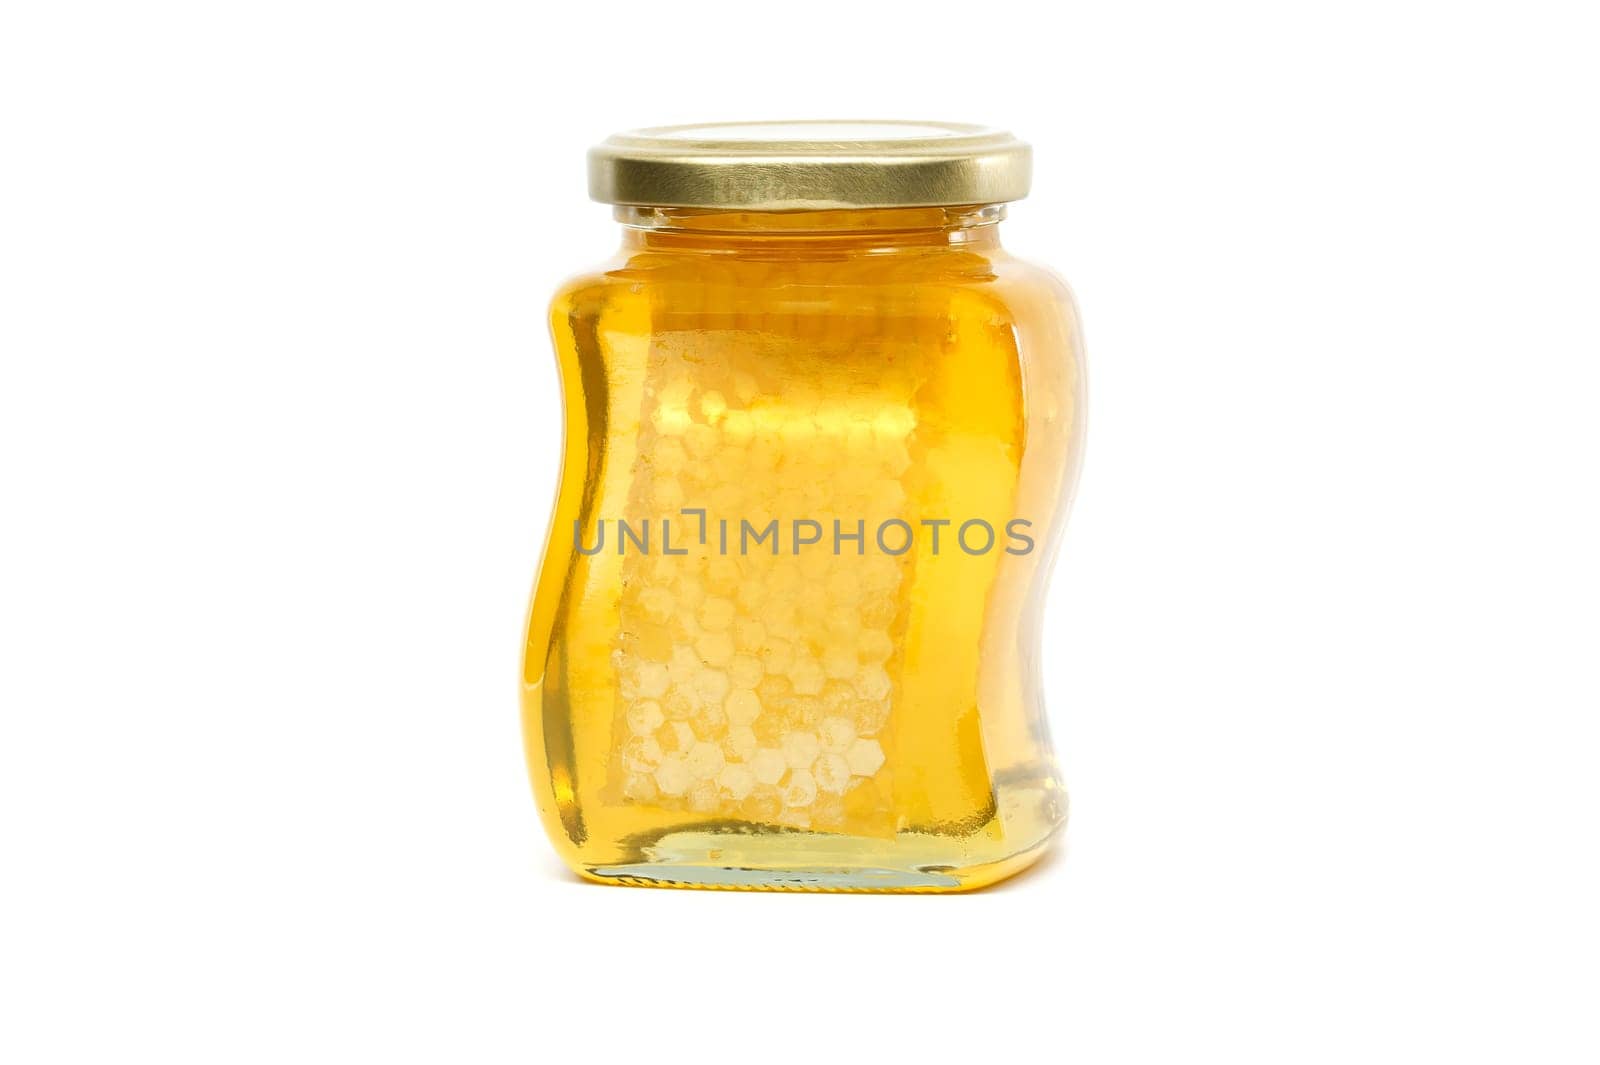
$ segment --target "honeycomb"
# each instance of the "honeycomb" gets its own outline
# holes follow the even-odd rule
[[[903,514],[915,423],[909,388],[890,377],[864,388],[857,382],[823,391],[768,369],[783,361],[727,353],[710,359],[704,333],[695,342],[657,337],[643,389],[643,413],[627,509],[630,529],[648,528],[648,551],[629,538],[623,551],[619,634],[613,654],[619,696],[610,779],[621,801],[727,820],[873,834],[891,833],[891,734],[896,685],[892,671],[910,559],[880,551],[873,532],[881,520]],[[776,537],[757,539],[776,520]]]

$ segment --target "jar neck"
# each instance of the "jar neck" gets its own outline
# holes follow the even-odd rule
[[[662,207],[617,206],[615,216],[624,227],[624,247],[723,250],[772,245],[840,248],[903,247],[951,245],[972,248],[999,247],[998,224],[1005,216],[1005,204],[771,212]]]

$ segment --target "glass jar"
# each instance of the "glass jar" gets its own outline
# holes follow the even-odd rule
[[[998,238],[1005,203],[1027,193],[1030,149],[1009,135],[969,126],[917,123],[779,123],[668,128],[615,136],[590,153],[591,195],[615,205],[624,240],[612,262],[568,282],[554,298],[550,319],[565,400],[565,454],[555,512],[528,623],[522,692],[527,755],[541,817],[562,858],[585,879],[643,885],[870,891],[958,891],[992,883],[1033,863],[1063,824],[1067,805],[1042,708],[1039,633],[1042,596],[1082,448],[1084,383],[1078,324],[1068,289],[1050,273],[1007,255]]]

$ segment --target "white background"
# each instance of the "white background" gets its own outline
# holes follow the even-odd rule
[[[1600,482],[1600,179],[1594,8],[1578,3],[611,4],[302,2],[12,3],[0,10],[0,827],[0,1057],[9,1062],[437,1062],[976,1059],[1099,1062],[1596,1061]],[[1075,803],[1064,855],[999,890],[956,898],[804,897],[599,889],[566,875],[541,835],[524,775],[516,703],[521,624],[553,493],[560,400],[542,315],[558,279],[608,255],[617,237],[608,209],[585,200],[583,149],[616,128],[765,117],[933,117],[1005,125],[1036,144],[1036,185],[1003,228],[1008,244],[1073,281],[1091,344],[1090,448],[1045,627],[1051,714]]]

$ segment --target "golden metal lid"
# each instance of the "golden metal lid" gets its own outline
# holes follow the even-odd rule
[[[588,152],[590,198],[621,205],[780,211],[987,204],[1018,200],[1028,193],[1031,175],[1031,148],[1008,132],[973,125],[930,122],[870,121],[789,121],[765,123],[722,123],[642,129],[614,135]]]

